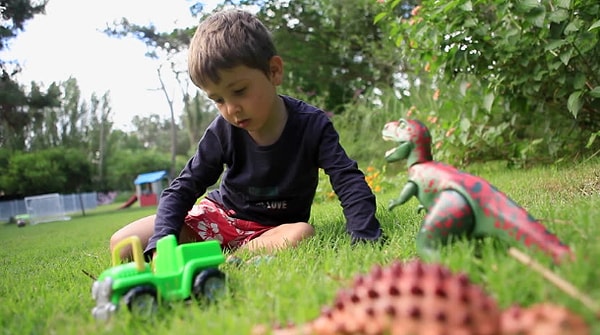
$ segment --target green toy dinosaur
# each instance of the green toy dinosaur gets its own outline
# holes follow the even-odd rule
[[[397,142],[399,146],[386,152],[385,158],[388,163],[406,159],[408,167],[408,180],[398,198],[391,200],[389,210],[406,202],[413,196],[417,197],[421,205],[427,212],[417,237],[417,252],[422,256],[431,256],[436,253],[439,246],[447,243],[451,237],[474,237],[493,236],[510,243],[517,241],[528,247],[535,246],[552,256],[556,263],[568,256],[573,257],[571,250],[526,211],[507,196],[482,178],[460,171],[453,167],[433,160],[431,150],[431,134],[424,124],[416,120],[401,119],[386,124],[381,132],[384,140]]]

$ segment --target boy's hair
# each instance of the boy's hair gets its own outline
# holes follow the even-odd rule
[[[268,76],[270,59],[277,54],[270,32],[260,21],[257,17],[250,13],[236,9],[218,12],[213,14],[199,24],[190,43],[188,58],[188,69],[192,82],[197,86],[205,85],[209,82],[220,83],[218,71],[242,65],[262,71]]]

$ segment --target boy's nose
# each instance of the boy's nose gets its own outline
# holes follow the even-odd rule
[[[227,114],[232,116],[237,114],[239,113],[241,109],[239,105],[234,103],[228,103],[227,102],[226,107]]]

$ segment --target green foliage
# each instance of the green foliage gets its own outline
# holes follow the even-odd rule
[[[228,295],[216,305],[203,306],[183,302],[164,306],[155,319],[145,322],[134,318],[123,309],[108,323],[96,322],[90,314],[94,304],[90,292],[93,281],[88,275],[97,276],[110,265],[108,242],[112,233],[127,223],[154,212],[153,208],[134,208],[115,210],[116,206],[101,207],[82,216],[74,216],[71,221],[53,222],[19,228],[14,224],[0,226],[0,296],[0,327],[5,334],[222,334],[250,334],[254,324],[303,323],[316,317],[324,306],[332,305],[337,289],[349,286],[356,275],[367,272],[376,264],[388,264],[397,259],[406,260],[415,257],[415,236],[423,217],[416,212],[416,202],[412,201],[390,213],[384,209],[389,199],[397,196],[404,181],[403,176],[396,176],[396,189],[390,189],[378,196],[379,211],[378,216],[388,236],[388,243],[376,249],[370,244],[351,246],[345,230],[341,208],[335,201],[313,205],[312,220],[318,235],[295,248],[279,252],[271,262],[240,267],[229,265],[221,267],[227,276]],[[473,166],[470,172],[478,172],[531,211],[533,215],[543,219],[546,226],[567,242],[577,253],[577,261],[553,267],[547,257],[532,250],[526,252],[597,302],[600,297],[600,289],[597,284],[600,268],[589,265],[600,258],[600,247],[594,242],[600,231],[595,219],[600,215],[600,180],[596,168],[600,162],[596,159],[587,164],[560,168],[536,168],[528,170],[507,170],[499,164],[485,164]],[[480,245],[461,242],[445,249],[441,262],[454,271],[465,273],[494,297],[503,309],[516,303],[525,306],[547,301],[567,307],[584,317],[591,326],[593,335],[600,335],[600,327],[592,311],[545,279],[536,272],[507,255],[503,247],[486,240]],[[253,255],[240,253],[245,260]]]
[[[515,123],[526,127],[515,132],[517,141],[532,141],[543,137],[539,135],[548,129],[560,131],[552,138],[542,138],[549,157],[556,158],[552,151],[565,146],[571,154],[583,151],[590,135],[600,128],[600,101],[598,97],[600,81],[600,65],[597,61],[600,57],[599,29],[600,5],[594,0],[550,0],[502,1],[498,0],[468,1],[457,0],[444,2],[425,0],[414,9],[410,18],[397,17],[396,10],[399,1],[388,2],[387,8],[376,17],[376,21],[385,26],[398,47],[399,54],[412,62],[413,75],[422,76],[426,67],[438,88],[445,89],[444,85],[435,81],[439,78],[446,82],[477,79],[482,85],[481,104],[493,108],[496,121],[486,125],[498,127],[515,117]],[[516,151],[532,151],[525,147]],[[545,121],[542,129],[538,121]]]
[[[88,191],[92,189],[91,178],[91,165],[84,153],[76,149],[53,148],[32,153],[12,153],[8,160],[8,165],[0,179],[0,189],[9,194],[35,195],[55,192],[64,194],[75,193],[82,191]]]
[[[523,167],[541,163],[554,162],[568,155],[582,150],[578,145],[578,133],[573,133],[573,128],[554,127],[558,124],[570,122],[565,115],[555,115],[537,114],[526,116],[511,111],[503,96],[497,96],[488,90],[472,75],[462,76],[453,82],[428,82],[423,74],[419,83],[404,89],[372,90],[363,93],[344,106],[345,113],[332,116],[332,120],[340,135],[341,142],[351,157],[367,165],[382,166],[385,149],[390,149],[389,144],[381,140],[381,131],[385,123],[404,117],[416,118],[426,123],[430,129],[434,143],[433,149],[435,159],[451,164],[463,167],[473,163],[492,160],[501,160],[513,167]],[[317,105],[321,103],[318,96],[299,96]],[[429,70],[424,66],[424,73]]]
[[[189,27],[180,29],[178,28],[168,33],[157,31],[156,27],[152,24],[148,26],[142,26],[132,23],[126,18],[122,18],[119,22],[115,22],[110,26],[104,29],[104,33],[109,36],[117,38],[127,37],[131,36],[143,42],[148,48],[146,55],[151,58],[159,58],[158,51],[164,51],[170,54],[176,54],[187,49],[191,38],[195,30],[195,27]]]
[[[398,107],[388,112],[396,118],[405,117],[420,119],[427,125],[432,133],[434,158],[454,165],[463,166],[482,161],[501,160],[514,167],[521,167],[556,161],[579,150],[577,136],[572,133],[572,128],[552,127],[557,123],[569,121],[562,115],[547,116],[539,115],[524,116],[510,111],[502,96],[497,96],[484,89],[473,76],[464,76],[461,80],[449,83],[438,83],[438,89],[423,85],[412,87],[409,95],[402,97]]]
[[[176,154],[188,154],[190,147],[190,143],[187,137],[187,130],[181,129],[179,125],[175,124],[173,126],[168,118],[161,118],[157,113],[146,117],[134,116],[132,121],[135,131],[128,135],[137,138],[144,149],[150,149],[162,152],[171,152],[171,127],[174,126],[177,134],[176,149]]]
[[[385,123],[397,119],[398,111],[402,110],[403,106],[402,102],[396,98],[392,91],[383,92],[376,90],[368,90],[343,107],[345,112],[341,114],[332,115],[331,119],[336,129],[340,135],[340,141],[350,156],[366,166],[372,166],[379,167],[383,165],[385,149],[382,152],[382,146],[387,144],[381,139],[381,131]]]
[[[365,175],[365,180],[373,193],[376,196],[390,190],[394,190],[396,187],[395,183],[387,176],[387,167],[385,164],[380,168],[371,165],[364,167],[359,167]],[[313,203],[320,204],[328,202],[337,202],[338,199],[332,187],[329,178],[321,168],[319,171],[319,181],[314,200]]]
[[[45,92],[34,82],[28,90],[13,79],[4,69],[0,69],[0,146],[14,150],[25,150],[34,137],[33,134],[37,135],[35,127],[43,123],[43,115],[42,110],[47,109],[51,109],[60,105],[60,92],[55,84],[51,84]]]

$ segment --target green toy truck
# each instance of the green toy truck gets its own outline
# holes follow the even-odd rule
[[[101,320],[106,320],[118,310],[120,304],[124,303],[133,314],[144,317],[150,316],[158,308],[158,302],[182,300],[193,298],[201,300],[212,301],[216,300],[225,290],[225,274],[218,269],[219,264],[223,263],[225,259],[219,243],[215,240],[178,245],[174,235],[169,235],[157,241],[157,253],[152,265],[144,261],[141,243],[138,237],[134,236],[124,240],[115,246],[112,255],[113,266],[103,272],[93,284],[92,289],[92,297],[96,300],[96,305],[92,311],[94,318]],[[132,246],[133,262],[120,264],[120,250],[127,245]]]

